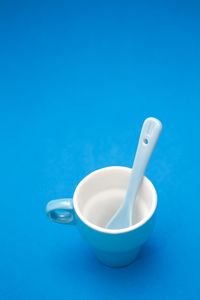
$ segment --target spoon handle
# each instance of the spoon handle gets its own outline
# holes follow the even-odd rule
[[[156,144],[160,134],[162,128],[162,124],[161,123],[158,119],[151,117],[145,120],[142,128],[135,157],[133,165],[133,169],[129,183],[128,189],[126,197],[126,202],[129,207],[133,205],[133,199],[135,199],[138,189],[144,174],[150,158],[153,150]]]

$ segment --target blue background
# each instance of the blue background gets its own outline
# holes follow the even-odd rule
[[[1,179],[0,300],[69,299],[200,299],[199,269],[200,265],[200,242],[199,159],[200,67],[200,4],[196,1],[40,1],[0,1],[0,77]],[[151,238],[144,247],[137,261],[127,268],[111,269],[100,264],[95,258],[87,245],[80,237],[76,228],[63,226],[49,222],[45,214],[45,206],[48,200],[72,195],[77,183],[92,170],[110,165],[131,166],[142,122],[147,116],[155,116],[163,122],[163,132],[148,168],[147,175],[153,182],[158,190],[159,200],[156,228]]]

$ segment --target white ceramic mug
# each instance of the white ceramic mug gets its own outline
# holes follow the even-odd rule
[[[157,205],[157,194],[153,185],[150,180],[144,177],[135,203],[134,216],[135,223],[130,227],[121,229],[113,230],[104,228],[108,221],[119,207],[125,196],[131,171],[129,167],[113,166],[100,169],[91,173],[82,180],[76,188],[72,199],[64,199],[52,200],[47,204],[46,211],[50,219],[56,222],[76,225],[82,236],[86,239],[100,261],[109,266],[114,267],[119,267],[127,265],[134,261],[139,251],[141,246],[148,238],[152,231],[154,224],[154,218]]]

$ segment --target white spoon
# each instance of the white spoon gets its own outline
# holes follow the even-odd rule
[[[161,122],[157,118],[150,117],[145,120],[142,128],[138,145],[134,161],[127,192],[125,199],[120,207],[107,224],[105,228],[112,229],[117,229],[129,227],[133,224],[133,215],[134,203],[147,166],[152,153],[154,148],[156,144],[162,128]]]

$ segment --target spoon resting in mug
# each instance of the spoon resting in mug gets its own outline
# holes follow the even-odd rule
[[[140,136],[136,153],[132,169],[127,191],[126,196],[122,204],[110,220],[106,225],[106,228],[111,229],[119,229],[128,227],[132,225],[134,220],[133,219],[134,203],[147,166],[152,153],[155,146],[159,137],[160,133],[162,129],[162,124],[157,118],[150,117],[144,121]]]

